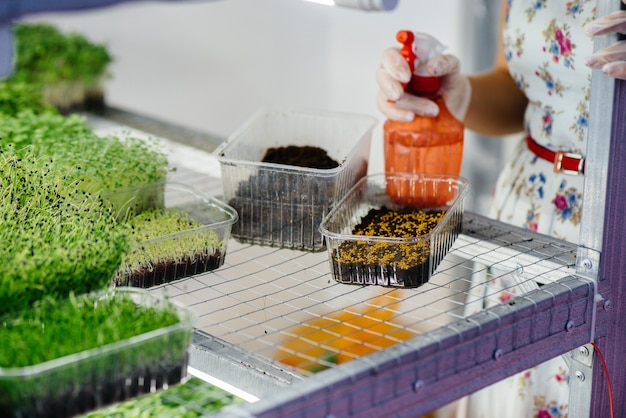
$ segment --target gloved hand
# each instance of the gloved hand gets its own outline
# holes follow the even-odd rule
[[[407,83],[411,78],[411,71],[409,65],[400,53],[399,48],[389,48],[382,53],[381,65],[376,72],[376,78],[379,89],[376,100],[378,108],[387,118],[398,121],[411,122],[416,115],[427,116],[436,116],[439,111],[438,106],[431,100],[413,95],[404,91],[402,83]],[[460,63],[456,56],[448,54],[439,54],[428,60],[426,67],[430,74],[442,77],[441,93],[449,110],[458,120],[463,121],[468,108],[471,96],[471,86],[467,77],[459,73]]]
[[[595,69],[601,69],[604,74],[611,77],[626,80],[626,41],[619,41],[612,45],[596,52],[585,60],[586,65]],[[618,11],[593,21],[589,23],[585,26],[585,30],[589,36],[601,35],[611,33],[617,33],[626,34],[626,11]],[[626,0],[621,1],[626,4]]]

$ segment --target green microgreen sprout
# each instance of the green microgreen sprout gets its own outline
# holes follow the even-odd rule
[[[145,291],[129,291],[125,289],[109,289],[77,296],[72,293],[63,301],[47,296],[36,302],[31,308],[0,318],[0,411],[8,412],[13,416],[73,416],[101,405],[130,397],[179,382],[182,376],[192,332],[192,318],[189,311],[179,308],[167,298],[157,298]]]
[[[102,94],[103,84],[109,75],[106,69],[113,60],[105,45],[91,42],[84,36],[76,32],[64,33],[52,24],[46,23],[19,23],[14,29],[16,52],[15,70],[8,82],[26,83],[37,86],[42,90],[42,99],[44,103],[56,106],[60,108],[69,108],[76,103],[84,101],[86,97]]]
[[[76,115],[64,116],[54,106],[68,108],[89,94],[100,94],[111,58],[103,45],[93,45],[79,34],[64,35],[48,24],[20,24],[15,27],[17,50],[16,71],[0,85],[0,241],[0,252],[0,368],[18,368],[27,367],[119,341],[181,321],[176,312],[140,309],[136,303],[121,298],[93,299],[90,292],[107,287],[130,247],[128,226],[117,217],[121,211],[105,199],[106,192],[162,182],[167,174],[167,158],[156,142],[132,137],[97,136],[84,117]],[[14,398],[28,410],[43,399],[67,396],[68,384],[70,393],[91,383],[111,378],[111,359],[97,358],[94,365],[72,365],[72,370],[59,369],[27,379],[11,380],[0,370],[0,411]],[[183,362],[191,333],[189,329],[164,341],[160,340],[122,354],[123,360],[114,371],[123,373],[140,364],[139,376],[149,376],[153,367],[168,367]],[[147,206],[163,203],[160,192],[149,186],[142,196],[133,197]],[[211,242],[207,237],[200,246]],[[20,398],[25,391],[29,398]]]
[[[51,106],[44,105],[40,87],[35,85],[23,82],[11,82],[13,83],[0,82],[0,114],[8,116],[16,116],[20,111],[28,109],[33,113],[38,114],[46,112],[53,113],[58,113],[57,109]]]
[[[79,296],[75,296],[72,292],[66,300],[58,300],[48,297],[36,302],[32,308],[3,319],[0,323],[0,340],[4,342],[0,347],[0,368],[16,368],[40,364],[44,362],[128,339],[135,336],[176,324],[181,321],[174,305],[157,308],[136,303],[130,295],[119,292],[109,291],[100,296],[97,292]]]
[[[202,255],[212,255],[223,246],[217,233],[202,223],[190,217],[184,210],[177,208],[157,208],[147,210],[129,218],[124,222],[132,250],[124,256],[123,262],[117,275],[119,279],[141,270],[152,271],[155,266],[168,262],[183,263],[193,260]]]
[[[68,182],[80,181],[81,190],[90,193],[97,193],[131,187],[161,181],[166,177],[168,170],[168,161],[165,153],[154,139],[143,139],[132,137],[107,136],[103,137],[96,135],[85,118],[76,114],[69,116],[51,113],[37,114],[25,109],[13,117],[5,117],[0,125],[0,142],[6,144],[15,144],[14,150],[18,154],[23,147],[31,145],[37,155],[53,158],[57,166],[64,174]]]
[[[122,418],[163,417],[193,418],[204,416],[209,413],[216,413],[226,406],[245,403],[244,400],[232,394],[197,377],[191,377],[189,380],[153,394],[146,394],[134,400],[125,402],[87,414],[84,418],[100,418],[113,417]]]
[[[0,242],[6,243],[0,249],[0,315],[21,310],[47,295],[57,298],[64,298],[72,291],[80,294],[106,286],[119,265],[123,255],[129,249],[125,232],[117,223],[110,207],[101,197],[81,191],[81,181],[68,182],[55,160],[34,155],[31,147],[23,147],[18,155],[11,145],[0,149]]]

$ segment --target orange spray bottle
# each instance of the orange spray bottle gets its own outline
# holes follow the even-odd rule
[[[410,31],[402,30],[397,33],[396,39],[402,44],[401,53],[411,68],[413,76],[404,88],[410,93],[427,98],[436,102],[440,109],[437,117],[416,116],[412,122],[403,122],[387,120],[383,126],[385,171],[392,173],[410,173],[460,175],[464,138],[464,125],[450,113],[440,93],[441,79],[428,74],[424,66],[428,59],[441,51],[441,46],[437,40],[425,34],[415,34]],[[428,207],[444,206],[455,195],[443,184],[435,182],[424,190],[417,192],[409,182],[395,180],[387,183],[387,191],[391,198],[399,203],[413,206]],[[416,58],[419,63],[416,68]]]

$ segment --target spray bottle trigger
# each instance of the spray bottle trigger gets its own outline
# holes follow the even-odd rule
[[[407,62],[409,66],[412,74],[415,69],[415,61],[417,57],[414,51],[414,41],[415,37],[413,31],[401,30],[397,32],[396,37],[397,41],[402,44],[402,48],[400,49],[400,53],[404,58]]]
[[[414,32],[407,30],[399,30],[396,35],[396,40],[402,44],[400,51],[400,53],[406,61],[410,68],[411,74],[413,74],[415,67],[415,60],[418,58],[414,52],[413,44],[414,40]],[[403,90],[406,90],[408,83],[402,83]],[[395,103],[395,101],[387,98],[387,102],[391,103]]]

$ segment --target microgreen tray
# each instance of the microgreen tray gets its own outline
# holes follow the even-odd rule
[[[181,381],[187,374],[188,348],[191,341],[193,317],[188,309],[167,298],[150,293],[143,289],[117,288],[75,297],[38,308],[2,318],[3,345],[0,349],[2,361],[27,365],[0,367],[0,417],[68,417],[163,388]],[[45,343],[41,343],[43,335],[47,330],[49,334]],[[68,330],[66,325],[58,319],[73,324]],[[40,355],[21,361],[24,356],[30,357],[36,353]],[[99,346],[101,339],[111,342]],[[136,333],[136,328],[150,330]],[[37,362],[39,358],[56,357]],[[55,353],[69,352],[59,357]],[[149,326],[137,327],[147,322]]]
[[[245,401],[197,377],[192,377],[188,380],[164,390],[142,396],[138,398],[110,406],[106,408],[89,413],[81,418],[103,418],[114,417],[119,418],[166,417],[178,417],[191,418],[204,416],[218,412],[228,405],[241,404]]]
[[[204,194],[183,184],[169,183],[158,183],[134,189],[122,190],[106,197],[116,202],[115,207],[121,207],[122,215],[118,216],[128,228],[132,250],[125,257],[114,279],[116,286],[150,287],[213,270],[223,265],[226,254],[232,226],[237,220],[238,215],[234,209],[215,198]],[[125,203],[121,204],[123,198]]]

